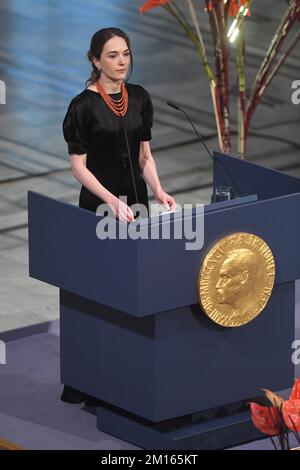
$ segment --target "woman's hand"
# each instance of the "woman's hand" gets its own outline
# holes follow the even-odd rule
[[[112,201],[108,202],[111,207],[113,212],[118,219],[126,223],[126,222],[130,222],[134,220],[134,216],[133,212],[129,206],[120,199],[116,197]]]
[[[176,202],[174,198],[164,191],[164,190],[161,189],[154,194],[156,201],[165,206],[167,210],[175,210],[176,208]]]

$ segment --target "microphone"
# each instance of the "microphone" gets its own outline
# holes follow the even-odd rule
[[[185,110],[174,103],[167,100],[166,104],[177,111],[178,111],[182,112],[190,123],[205,149],[208,154],[213,162],[215,161],[217,165],[219,170],[227,184],[231,187],[234,195],[234,197],[238,197],[240,194],[240,192],[237,187],[231,176],[228,172],[226,168],[225,169],[225,170],[227,174],[224,173],[224,168],[221,167],[222,162],[220,162],[216,159],[213,156],[211,152],[207,146],[205,141],[201,134],[198,132],[193,122]]]

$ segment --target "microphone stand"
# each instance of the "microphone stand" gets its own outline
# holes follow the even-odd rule
[[[133,167],[132,163],[132,159],[130,150],[127,132],[123,117],[123,116],[120,115],[120,117],[123,128],[125,139],[126,147],[129,159],[131,176],[132,178],[133,187],[134,191],[134,195],[138,209],[139,215],[135,218],[139,218],[141,213],[138,198],[136,184]]]
[[[189,116],[185,111],[185,110],[175,104],[175,103],[169,101],[165,103],[174,109],[183,113],[188,120],[192,126],[196,134],[200,140],[211,159],[211,160],[216,162],[217,166],[226,182],[232,189],[234,196],[234,197],[238,197],[240,194],[240,192],[232,178],[226,169],[225,170],[227,174],[225,174],[223,170],[224,170],[220,165],[221,162],[214,158],[211,152],[208,148],[206,144],[204,139],[197,130],[193,122]]]

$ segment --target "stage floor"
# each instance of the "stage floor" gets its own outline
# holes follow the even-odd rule
[[[59,373],[59,334],[57,322],[52,322],[20,330],[3,335],[6,340],[7,350],[6,364],[0,366],[0,438],[11,441],[26,449],[39,450],[128,450],[139,449],[136,446],[99,431],[96,427],[96,416],[93,409],[87,408],[82,404],[72,405],[60,401],[61,387]],[[268,449],[273,449],[270,439],[264,439],[245,444],[232,448],[241,450]],[[300,367],[299,365],[296,376],[300,377]]]

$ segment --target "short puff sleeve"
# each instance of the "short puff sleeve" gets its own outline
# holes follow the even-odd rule
[[[64,138],[68,145],[68,152],[70,155],[75,154],[81,155],[82,154],[86,154],[88,149],[89,132],[90,128],[91,115],[87,100],[77,97],[75,97],[71,102],[69,106],[63,122],[63,130]]]
[[[152,139],[151,130],[151,128],[153,124],[153,107],[151,98],[148,92],[143,88],[142,89],[142,113],[143,126],[141,140],[144,141],[148,141]]]

